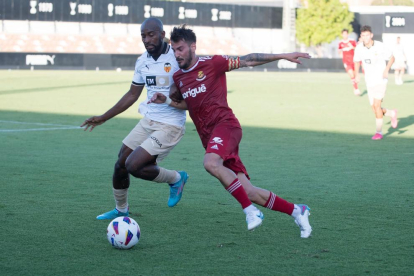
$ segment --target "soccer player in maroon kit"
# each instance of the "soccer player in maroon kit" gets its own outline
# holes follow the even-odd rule
[[[357,97],[361,94],[358,88],[358,84],[355,80],[354,65],[353,56],[354,58],[354,50],[357,44],[356,40],[349,39],[348,33],[348,29],[343,29],[342,34],[343,39],[339,44],[338,48],[341,53],[342,51],[343,61],[344,67],[351,79],[354,90],[354,93]]]
[[[250,54],[245,56],[232,58],[225,56],[201,57],[196,56],[196,37],[193,31],[183,26],[174,28],[171,34],[171,44],[177,61],[181,69],[176,72],[173,77],[176,88],[171,87],[169,99],[160,93],[155,94],[150,101],[154,103],[166,103],[181,109],[188,109],[206,152],[204,159],[204,166],[206,170],[220,181],[225,188],[241,205],[246,215],[248,230],[252,230],[261,225],[263,218],[262,212],[254,206],[252,202],[275,211],[282,212],[292,216],[301,230],[301,237],[306,239],[310,236],[312,229],[309,223],[309,207],[306,205],[290,203],[271,192],[252,185],[246,169],[241,160],[238,153],[242,134],[242,129],[239,122],[228,105],[227,100],[226,72],[242,67],[255,66],[282,59],[301,64],[298,58],[311,58],[308,54],[303,53],[277,54]]]

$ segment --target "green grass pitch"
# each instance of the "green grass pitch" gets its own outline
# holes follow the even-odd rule
[[[229,103],[242,124],[244,133],[240,153],[254,184],[270,190],[292,202],[308,204],[312,208],[310,219],[314,230],[311,238],[301,240],[299,230],[289,216],[261,208],[265,215],[263,225],[253,232],[246,231],[245,217],[239,205],[202,166],[203,150],[193,124],[188,121],[186,136],[161,165],[169,169],[187,170],[190,176],[180,203],[174,208],[167,208],[168,186],[135,179],[131,182],[129,197],[131,217],[137,220],[142,230],[141,240],[132,250],[124,251],[113,249],[105,238],[108,221],[96,221],[96,215],[114,208],[111,184],[112,171],[122,140],[139,120],[136,104],[123,114],[98,127],[91,133],[75,128],[91,115],[99,115],[115,104],[129,87],[133,72],[57,71],[0,71],[0,275],[414,275],[414,76],[405,76],[405,85],[395,86],[392,74],[383,106],[399,109],[399,128],[391,129],[389,118],[384,119],[384,140],[375,142],[370,139],[375,131],[375,120],[369,105],[366,92],[360,97],[354,96],[347,73],[258,73],[236,72],[228,73]],[[366,89],[362,82],[361,91]]]

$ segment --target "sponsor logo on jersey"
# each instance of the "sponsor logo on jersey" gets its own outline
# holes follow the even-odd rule
[[[169,77],[167,76],[146,76],[146,85],[154,89],[169,89],[170,84]]]
[[[155,86],[156,84],[156,76],[146,76],[146,82],[147,86]]]
[[[219,137],[214,137],[210,143],[212,143],[219,144],[223,146],[223,142],[222,144],[223,140]]]
[[[164,67],[165,72],[169,73],[171,69],[171,64],[170,63],[166,63],[165,62]]]
[[[201,81],[205,79],[206,77],[206,76],[203,71],[199,71],[198,74],[198,76],[196,80],[199,81]]]
[[[217,145],[213,145],[211,148],[211,149],[215,149],[218,150],[218,146]]]
[[[186,92],[185,91],[182,95],[184,99],[188,98],[189,96],[193,97],[193,98],[197,96],[197,94],[206,92],[206,88],[204,84],[202,84],[202,85],[196,88],[191,89],[190,87]]]
[[[154,136],[150,136],[150,140],[151,138],[154,142],[155,141],[156,144],[161,148],[162,147],[162,143],[155,137]]]

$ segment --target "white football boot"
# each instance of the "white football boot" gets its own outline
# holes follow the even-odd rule
[[[262,212],[259,209],[255,208],[256,209],[246,213],[246,218],[247,226],[249,231],[253,230],[257,227],[261,225],[264,218],[264,216]]]
[[[310,208],[306,205],[301,204],[297,204],[301,209],[301,213],[295,217],[295,223],[300,227],[301,233],[301,238],[307,238],[311,235],[312,229],[309,222]]]

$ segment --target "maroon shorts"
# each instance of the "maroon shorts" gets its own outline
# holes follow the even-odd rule
[[[354,62],[352,61],[343,61],[343,64],[346,71],[353,70],[354,72],[355,65],[354,67]]]
[[[224,160],[223,165],[231,170],[237,174],[239,172],[243,173],[250,179],[247,173],[247,171],[241,160],[239,156],[239,144],[242,138],[242,130],[240,127],[236,127],[231,124],[222,123],[218,125],[214,128],[211,136],[206,146],[206,153],[214,153],[220,156]]]

